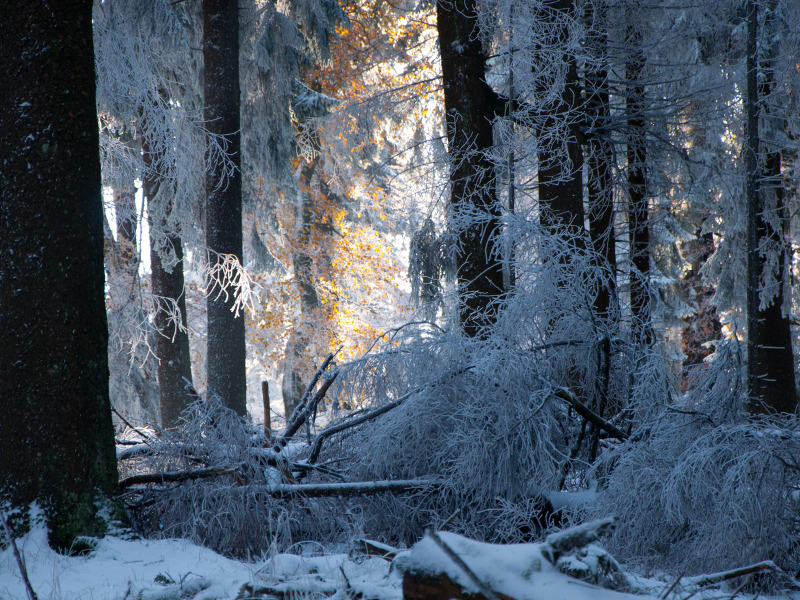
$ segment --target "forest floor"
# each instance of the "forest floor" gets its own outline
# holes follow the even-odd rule
[[[402,552],[391,562],[377,557],[338,553],[321,554],[315,544],[297,544],[298,554],[279,554],[273,557],[252,557],[250,562],[233,560],[184,540],[144,540],[110,536],[98,541],[93,551],[83,556],[65,556],[54,551],[48,546],[45,526],[41,523],[15,542],[37,600],[233,600],[274,598],[350,600],[357,598],[380,600],[402,600],[402,563],[412,559],[414,553]],[[623,571],[638,596],[612,591],[567,576],[552,569],[538,566],[500,583],[496,588],[504,593],[515,589],[513,597],[523,600],[621,600],[625,598],[667,598],[671,600],[740,598],[744,600],[769,597],[737,590],[737,582],[703,588],[690,586],[686,577],[676,586],[676,577],[663,574],[645,578],[628,571]],[[542,545],[508,546],[488,546],[449,534],[438,534],[463,554],[479,577],[489,580],[506,569],[532,558],[535,565]],[[0,555],[0,599],[5,600],[30,600],[18,564],[10,544]],[[430,544],[416,559],[430,564],[435,547]],[[800,599],[800,591],[772,597]]]

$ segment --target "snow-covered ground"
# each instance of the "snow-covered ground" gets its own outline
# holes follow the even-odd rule
[[[754,599],[755,595],[742,593],[735,586],[702,586],[693,578],[682,578],[679,584],[669,577],[647,579],[623,572],[636,596],[604,589],[565,575],[550,564],[552,547],[545,544],[499,546],[479,543],[454,534],[438,533],[436,544],[430,535],[411,550],[400,552],[391,563],[375,556],[338,554],[320,556],[283,554],[246,563],[230,559],[183,540],[124,539],[110,536],[98,541],[94,550],[86,556],[63,556],[49,548],[45,526],[39,521],[24,538],[16,540],[32,587],[39,600],[210,600],[264,598],[328,598],[332,600],[402,600],[402,571],[409,569],[445,573],[470,593],[479,593],[463,566],[493,590],[520,600],[626,600],[638,597],[683,600],[690,597],[704,600],[728,598]],[[11,546],[0,552],[0,600],[28,600],[25,584]],[[568,558],[572,569],[597,569],[597,558],[605,555],[602,549],[591,544],[588,550]],[[463,562],[460,567],[448,555],[445,547],[454,550]],[[800,600],[800,592],[778,597]]]

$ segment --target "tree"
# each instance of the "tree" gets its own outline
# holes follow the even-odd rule
[[[185,388],[192,380],[191,361],[187,322],[182,239],[178,233],[170,230],[166,217],[171,211],[171,194],[165,189],[159,198],[158,194],[162,185],[166,188],[170,183],[164,181],[153,167],[159,161],[159,157],[153,155],[147,139],[142,137],[142,152],[145,164],[150,168],[144,173],[143,194],[147,200],[151,216],[156,216],[158,221],[150,226],[151,264],[151,289],[156,302],[155,327],[155,352],[159,361],[157,370],[159,389],[161,426],[167,428],[176,426],[183,411],[193,400]],[[167,257],[174,257],[174,261],[168,261]],[[167,206],[158,206],[159,201]]]
[[[587,36],[589,49],[592,54],[586,65],[586,102],[585,109],[590,131],[587,147],[587,213],[590,237],[595,255],[604,259],[604,264],[598,265],[608,270],[608,279],[599,285],[595,298],[595,309],[598,315],[607,317],[616,299],[616,238],[614,228],[613,146],[607,132],[611,119],[607,47],[606,16],[605,2],[594,3],[589,1],[586,6]]]
[[[542,99],[539,103],[536,132],[539,138],[538,167],[540,222],[544,228],[561,233],[567,228],[578,244],[582,245],[584,225],[583,184],[582,170],[584,161],[578,132],[580,92],[576,58],[567,51],[569,39],[568,25],[573,19],[574,6],[572,0],[550,0],[541,3],[541,20],[546,23],[544,35],[538,42],[543,52],[541,58],[534,64],[547,64],[549,68],[541,69],[536,75],[538,91]]]
[[[453,234],[457,236],[456,259],[459,293],[459,311],[462,330],[469,337],[486,335],[485,329],[496,322],[499,305],[498,300],[504,291],[500,217],[500,208],[496,195],[494,166],[489,156],[494,143],[492,123],[496,102],[495,93],[485,81],[485,54],[478,30],[478,9],[475,0],[439,1],[437,5],[437,24],[442,67],[442,79],[450,164],[450,224]]]
[[[206,240],[210,262],[220,264],[228,256],[243,264],[240,132],[239,44],[239,9],[237,0],[203,0],[204,22],[203,39],[205,119],[208,132],[225,137],[227,144],[225,149],[231,162],[230,167],[222,163],[216,163],[207,171],[206,182],[207,207],[206,212]],[[208,298],[207,358],[208,390],[224,399],[226,405],[242,416],[246,415],[246,358],[244,313],[233,310],[235,302],[232,289],[212,290]]]
[[[68,549],[77,535],[100,535],[105,530],[97,514],[97,495],[109,497],[116,488],[117,474],[109,400],[107,342],[103,281],[103,223],[92,29],[92,2],[85,0],[49,4],[0,5],[0,91],[0,320],[0,410],[3,416],[3,434],[0,438],[0,492],[2,500],[23,508],[35,500],[44,508],[53,548]]]
[[[629,256],[631,264],[630,275],[630,301],[635,333],[646,346],[653,342],[653,335],[650,311],[649,288],[650,264],[650,241],[648,215],[647,148],[645,136],[647,125],[645,118],[646,103],[644,86],[641,81],[645,60],[642,44],[642,34],[638,25],[630,24],[626,32],[626,44],[630,54],[625,64],[627,86],[625,104],[627,124],[627,175]]]
[[[132,403],[131,390],[137,392],[143,409],[153,419],[160,411],[164,427],[172,427],[189,400],[183,378],[191,379],[186,321],[182,253],[185,232],[196,247],[203,244],[192,235],[202,198],[205,132],[200,121],[202,101],[200,79],[201,56],[190,48],[199,46],[199,9],[182,3],[173,6],[163,0],[108,0],[94,6],[93,21],[103,184],[124,193],[115,194],[113,209],[118,231],[116,242],[111,236],[110,225],[106,233],[107,255],[107,309],[110,339],[111,403],[130,418],[148,418]],[[138,243],[145,245],[149,226],[151,251],[151,278],[141,278]],[[140,179],[146,208],[138,215],[130,182]],[[137,224],[145,239],[136,239]],[[120,253],[126,270],[118,268]]]
[[[758,45],[758,3],[754,0],[747,2],[747,67],[745,93],[746,139],[743,151],[746,176],[747,222],[747,296],[746,300],[748,335],[747,339],[749,410],[758,413],[780,412],[793,413],[797,406],[790,324],[783,307],[786,252],[782,229],[786,221],[781,176],[781,150],[768,147],[759,134],[759,116],[765,120],[769,118],[768,99],[775,81],[771,59],[770,33],[776,4],[772,1],[763,16],[766,33],[762,33],[762,43]],[[775,282],[770,286],[763,286],[762,279]],[[770,253],[777,257],[770,265]],[[765,277],[765,271],[771,271],[771,277]]]

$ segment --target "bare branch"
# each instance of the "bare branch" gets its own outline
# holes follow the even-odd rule
[[[19,552],[17,547],[7,520],[7,516],[3,513],[2,518],[2,522],[4,530],[19,568],[21,576],[24,581],[29,600],[38,600],[29,580],[24,562]]]
[[[430,480],[398,480],[394,481],[382,481],[310,484],[286,484],[278,485],[268,489],[259,487],[258,490],[264,490],[274,497],[283,498],[299,495],[307,497],[328,497],[361,496],[385,493],[411,493],[424,490],[434,489],[440,486],[438,482]]]
[[[308,403],[312,398],[313,390],[322,375],[334,359],[334,354],[330,353],[325,359],[322,364],[317,370],[311,381],[307,387],[302,397],[300,402],[292,415],[283,433],[277,441],[278,447],[284,447],[288,442],[289,438],[296,433],[305,421],[310,412],[306,410],[307,405],[314,404],[318,399],[314,397],[315,402]],[[335,378],[335,374],[322,386],[321,391],[323,395]]]
[[[570,404],[578,414],[591,423],[604,430],[612,437],[623,441],[628,439],[628,435],[609,422],[599,416],[576,399],[569,391],[564,388],[559,387],[554,390],[554,395]]]

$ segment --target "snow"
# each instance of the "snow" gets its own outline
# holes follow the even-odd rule
[[[212,551],[181,540],[129,540],[108,536],[98,541],[96,548],[87,556],[63,556],[48,547],[46,527],[41,521],[33,527],[29,534],[16,542],[25,563],[29,578],[39,600],[120,599],[129,594],[143,592],[143,598],[150,596],[149,592],[164,592],[170,587],[154,582],[158,574],[173,581],[193,582],[196,586],[205,585],[207,592],[213,584],[216,592],[211,597],[234,598],[243,584],[251,579],[253,566],[220,556]],[[0,597],[4,600],[27,600],[24,584],[10,546],[0,553]]]
[[[334,553],[314,556],[308,551],[322,551],[317,544],[297,544],[304,554],[281,554],[247,563],[227,558],[184,540],[160,540],[126,539],[111,536],[96,541],[96,548],[86,556],[63,556],[48,548],[46,527],[39,517],[28,535],[15,541],[25,562],[28,575],[39,600],[155,600],[234,600],[245,592],[247,597],[325,597],[336,600],[358,597],[368,600],[402,600],[402,578],[404,572],[445,573],[468,591],[477,592],[476,586],[460,567],[427,535],[410,550],[400,551],[391,563],[381,558]],[[626,600],[661,597],[675,580],[671,576],[649,579],[625,573],[638,595],[604,589],[565,575],[546,558],[552,550],[547,543],[533,544],[496,545],[477,542],[452,533],[438,532],[441,541],[457,554],[481,581],[497,592],[518,600]],[[10,546],[0,553],[0,600],[27,600],[27,594]],[[577,572],[597,571],[606,553],[601,547],[591,544],[584,550],[559,559],[559,566]],[[668,596],[670,600],[681,598],[697,583],[687,577]],[[694,590],[693,596],[700,599],[720,598],[721,589]]]
[[[544,557],[545,544],[521,544],[499,545],[482,543],[451,533],[439,532],[442,542],[455,552],[483,583],[495,591],[519,600],[548,600],[556,598],[575,600],[589,599],[598,600],[620,600],[637,598],[641,600],[640,596],[603,589],[577,580],[561,573]],[[415,545],[405,563],[407,569],[431,574],[443,572],[452,580],[473,593],[479,592],[468,576],[441,550],[431,538],[427,536]]]

